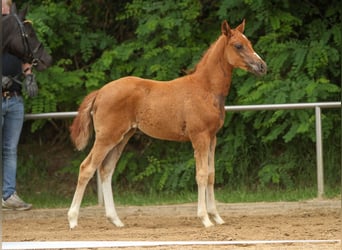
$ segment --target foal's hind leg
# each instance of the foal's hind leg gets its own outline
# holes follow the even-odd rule
[[[79,211],[82,200],[87,184],[94,174],[96,170],[98,165],[94,162],[93,155],[93,148],[92,150],[88,155],[85,160],[81,163],[79,173],[78,181],[75,193],[74,194],[73,200],[68,212],[68,218],[70,229],[76,228],[78,219]]]
[[[132,135],[134,134],[135,130],[133,129],[128,132],[124,137],[122,141],[109,152],[101,168],[100,169],[100,173],[102,184],[106,214],[109,221],[118,227],[123,227],[124,225],[119,218],[116,211],[115,206],[112,189],[112,183],[111,185],[112,176],[114,172],[116,165],[120,157],[125,146]]]
[[[117,147],[114,147],[108,155],[105,161],[105,163],[100,169],[100,174],[102,185],[102,186],[106,216],[111,223],[118,227],[123,227],[124,225],[119,218],[116,211],[114,201],[111,183],[113,173],[120,155],[118,151]]]
[[[214,137],[211,141],[209,155],[209,160],[208,179],[208,183],[206,195],[207,207],[208,212],[212,217],[217,224],[223,224],[224,222],[222,218],[220,216],[217,210],[214,192],[215,172],[215,153],[216,141],[216,137]]]

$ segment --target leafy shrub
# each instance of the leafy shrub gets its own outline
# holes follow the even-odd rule
[[[55,65],[46,71],[37,74],[40,90],[39,97],[26,100],[26,112],[74,111],[87,93],[114,79],[128,75],[164,80],[172,79],[182,75],[196,64],[204,52],[220,33],[221,20],[226,19],[233,28],[246,17],[246,34],[252,42],[255,49],[268,64],[268,75],[260,79],[240,70],[235,71],[230,93],[226,105],[243,104],[260,104],[340,101],[340,81],[341,9],[338,1],[256,1],[224,0],[219,2],[211,1],[183,0],[175,2],[142,0],[103,2],[81,1],[31,1],[30,17],[44,43],[51,51],[55,60]],[[271,111],[228,113],[224,127],[219,133],[216,154],[216,185],[237,188],[242,185],[252,188],[276,185],[284,188],[299,184],[311,185],[314,180],[315,153],[314,110]],[[113,180],[123,185],[150,190],[154,189],[175,191],[197,187],[194,181],[194,161],[190,146],[181,146],[182,150],[173,144],[156,141],[132,139],[119,164]],[[340,143],[336,143],[336,138],[340,138],[341,116],[334,111],[323,111],[323,131],[324,145],[328,146],[326,164],[328,183],[337,183],[340,179]],[[68,122],[56,122],[37,120],[32,123],[31,132],[48,131],[47,126],[67,133]],[[59,133],[57,137],[66,138]]]

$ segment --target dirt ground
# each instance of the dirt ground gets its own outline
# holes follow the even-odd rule
[[[220,241],[295,240],[341,240],[341,200],[312,200],[301,202],[249,203],[226,204],[218,202],[218,209],[226,224],[205,229],[196,215],[196,204],[190,204],[159,206],[123,206],[117,207],[118,214],[126,227],[118,228],[109,223],[105,217],[104,208],[100,206],[90,207],[81,207],[77,229],[69,230],[67,219],[67,209],[34,209],[25,212],[3,211],[2,238],[3,242],[36,241]],[[303,243],[239,245],[213,246],[169,246],[149,247],[148,249],[289,249],[341,249],[340,241],[330,243]]]

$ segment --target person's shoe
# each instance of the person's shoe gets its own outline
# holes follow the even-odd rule
[[[32,204],[25,203],[15,192],[6,200],[3,200],[2,198],[2,209],[9,210],[16,210],[21,211],[28,210],[32,208]]]

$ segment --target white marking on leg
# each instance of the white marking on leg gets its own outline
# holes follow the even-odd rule
[[[68,218],[70,230],[76,227],[78,223],[78,219],[79,211],[83,195],[84,191],[85,188],[84,188],[79,185],[78,184],[74,195],[73,200],[68,212]]]
[[[225,223],[223,219],[220,216],[217,210],[216,205],[215,197],[214,192],[214,185],[209,185],[207,188],[207,204],[208,214],[212,216],[212,217],[216,223],[217,224],[223,224]]]
[[[111,223],[118,227],[123,227],[124,225],[119,218],[116,212],[113,195],[111,183],[111,175],[105,178],[102,183],[104,199],[105,206],[106,216]]]
[[[205,227],[209,227],[213,226],[213,224],[210,220],[206,209],[205,198],[205,192],[206,188],[203,186],[198,186],[198,210],[197,214],[200,219]]]
[[[76,190],[74,196],[74,197],[72,200],[72,202],[68,212],[68,216],[69,226],[71,230],[77,226],[78,215],[80,210],[82,200],[84,193],[84,191],[87,185],[87,182],[82,184],[80,182],[78,183],[77,184]]]
[[[216,202],[214,192],[215,171],[215,153],[216,141],[216,137],[213,137],[211,141],[209,155],[208,176],[208,184],[206,190],[206,196],[207,208],[208,214],[212,216],[212,217],[216,223],[217,224],[223,224],[224,222],[220,216],[219,215],[216,206]]]
[[[93,173],[92,172],[92,171],[86,173],[83,167],[83,172],[80,172],[78,181],[74,195],[71,205],[68,212],[68,218],[70,230],[76,227],[78,222],[78,218],[80,207],[84,194],[84,192],[89,181]],[[89,155],[88,156],[82,163],[81,166],[86,164],[88,163]]]
[[[77,226],[78,222],[78,209],[74,208],[75,207],[70,207],[69,212],[68,210],[68,215],[69,227],[70,229],[74,229]]]

